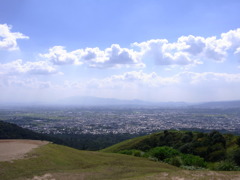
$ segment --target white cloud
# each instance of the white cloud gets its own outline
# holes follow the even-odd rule
[[[141,54],[143,58],[153,59],[157,65],[183,65],[196,64],[197,62],[196,60],[192,59],[192,58],[189,52],[183,50],[185,49],[189,49],[189,45],[188,47],[184,42],[170,43],[165,39],[156,39],[154,40],[150,40],[145,42],[139,43],[133,43],[133,46],[140,47],[141,49]]]
[[[235,54],[240,54],[240,47],[236,49],[234,53]]]
[[[198,73],[192,72],[184,72],[168,77],[163,77],[158,75],[154,72],[150,73],[145,73],[141,71],[130,71],[132,72],[127,72],[120,75],[114,75],[110,77],[103,79],[96,79],[92,82],[96,82],[101,86],[99,87],[104,87],[104,83],[107,86],[111,84],[127,83],[132,84],[137,84],[141,86],[150,87],[160,87],[173,85],[177,85],[186,84],[190,86],[193,85],[198,85],[212,83],[217,83],[222,84],[227,83],[231,84],[232,83],[240,83],[240,74],[217,73],[211,72]]]
[[[59,85],[55,85],[48,81],[42,81],[35,78],[37,77],[32,77],[32,78],[14,75],[10,76],[6,79],[4,75],[0,75],[0,85],[1,89],[5,89],[4,93],[9,95],[16,91],[22,91],[21,94],[31,93],[33,98],[38,99],[38,95],[41,94],[47,99],[51,99],[53,95],[55,99],[75,95],[88,95],[104,97],[109,97],[127,99],[143,99],[149,101],[201,101],[224,100],[235,99],[240,98],[239,92],[240,90],[240,74],[219,73],[209,72],[200,73],[192,72],[184,72],[169,76],[163,77],[154,72],[148,73],[141,71],[132,71],[104,78],[92,79],[85,81],[74,81],[68,80]]]
[[[169,40],[163,39],[155,39],[139,43],[133,43],[132,45],[136,47],[140,47],[141,51],[139,54],[141,54],[143,58],[147,56],[147,58],[153,59],[157,65],[182,65],[197,64],[208,59],[216,61],[221,62],[225,61],[232,49],[234,53],[239,53],[240,43],[240,29],[235,29],[237,30],[232,30],[226,33],[221,34],[221,38],[217,39],[215,36],[206,38],[198,36],[188,35],[190,36],[183,36],[179,37],[177,41],[171,43],[167,41]]]
[[[23,33],[15,32],[11,32],[11,26],[9,26],[6,24],[0,24],[0,51],[1,49],[4,50],[15,50],[19,49],[18,45],[17,44],[17,39],[29,39],[29,37],[22,34]]]
[[[234,50],[238,48],[240,48],[240,28],[239,28],[235,30],[231,30],[226,33],[222,33],[221,36],[222,40],[229,43],[228,45],[229,47],[230,48]]]
[[[8,63],[2,64],[0,62],[0,74],[37,74],[42,75],[53,74],[57,73],[57,70],[45,61],[30,62],[22,63],[24,62],[20,59]]]
[[[133,51],[132,49],[122,48],[117,44],[112,44],[111,47],[104,49],[106,50],[101,50],[98,48],[92,48],[78,49],[74,51],[68,52],[61,46],[55,46],[49,49],[49,53],[45,54],[40,54],[40,56],[53,63],[57,65],[72,64],[78,65],[83,63],[86,64],[91,67],[103,68],[112,67],[123,67],[121,66],[127,67],[131,66],[138,67],[143,67],[144,65],[140,60],[137,52]]]
[[[223,84],[240,83],[240,74],[219,73],[209,72],[200,73],[190,72],[182,72],[184,73],[180,73],[175,76],[177,78],[183,83],[189,84],[192,85],[202,85],[203,83],[206,84],[206,88],[208,86],[212,86],[218,84]]]
[[[40,56],[48,60],[54,64],[58,65],[73,64],[81,64],[77,55],[73,52],[68,53],[64,48],[63,46],[55,46],[49,49],[49,54],[40,54]]]
[[[205,58],[216,61],[221,62],[225,61],[227,57],[227,51],[229,48],[229,42],[222,39],[216,39],[216,37],[210,37],[205,40],[206,42],[206,47],[203,52],[203,58]]]
[[[5,88],[9,87],[12,88],[22,88],[41,89],[53,88],[55,86],[49,81],[39,81],[38,79],[34,78],[22,78],[18,76],[12,76],[7,78],[4,76],[0,76],[0,87]]]
[[[136,88],[154,88],[159,87],[166,86],[178,83],[176,78],[170,77],[162,77],[158,75],[154,72],[150,73],[145,73],[141,71],[133,71],[129,72],[126,72],[122,74],[118,75],[113,75],[107,78],[101,79],[93,79],[88,82],[87,85],[88,88],[100,89],[102,88],[107,89],[105,88],[116,89],[129,89],[129,90],[135,87]]]
[[[190,36],[183,36],[179,38],[178,39],[178,44],[182,46],[179,47],[183,47],[179,50],[183,50],[187,52],[192,55],[199,55],[204,49],[206,47],[205,40],[203,37],[196,36],[196,37],[192,35],[188,35]]]
[[[44,54],[40,54],[42,57],[51,62],[58,65],[69,64],[73,64],[77,65],[82,64],[86,64],[90,67],[104,68],[113,67],[145,67],[144,61],[154,60],[157,65],[177,65],[190,66],[200,64],[205,61],[210,60],[217,62],[222,62],[226,60],[229,54],[233,52],[236,54],[240,52],[240,28],[235,30],[232,30],[226,33],[221,34],[220,38],[214,37],[216,36],[206,38],[192,35],[179,37],[176,42],[172,42],[172,43],[165,39],[154,39],[138,43],[136,42],[132,44],[132,48],[121,48],[119,44],[114,44],[104,50],[100,50],[98,47],[92,48],[79,49],[69,52],[66,51],[63,46],[55,46],[49,49],[49,53]],[[139,48],[137,52],[136,48]]]
[[[100,53],[99,52],[100,56],[97,54],[97,58],[93,59],[92,63],[90,63],[90,66],[97,67],[113,67],[118,65],[119,66],[140,66],[138,67],[144,66],[143,63],[141,63],[137,52],[133,51],[132,49],[122,48],[117,44],[113,44],[110,48],[106,48],[105,50]],[[97,59],[101,59],[101,61],[97,61]],[[98,58],[99,57],[101,58]]]
[[[240,98],[239,92],[240,88],[240,74],[217,73],[211,72],[198,73],[192,72],[184,72],[171,76],[165,77],[159,76],[156,72],[149,73],[145,73],[141,71],[131,71],[118,75],[114,75],[107,78],[101,79],[93,79],[86,83],[85,86],[81,83],[80,89],[85,89],[93,94],[93,95],[119,97],[128,99],[137,98],[139,99],[165,101],[201,101],[222,100],[226,100]]]

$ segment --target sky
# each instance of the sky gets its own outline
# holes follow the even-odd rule
[[[134,99],[166,102],[173,101],[198,102],[236,100],[240,100],[240,0],[198,0],[194,1],[190,0],[92,0],[0,0],[0,103],[28,103],[32,102],[51,103],[70,97],[92,96],[97,97],[123,99],[129,100]]]

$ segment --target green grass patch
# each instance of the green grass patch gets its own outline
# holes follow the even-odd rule
[[[30,178],[36,175],[42,175],[48,173],[90,173],[94,173],[98,179],[110,179],[114,177],[125,178],[142,176],[163,172],[169,172],[179,170],[179,169],[172,166],[166,164],[153,162],[143,158],[139,158],[125,155],[109,153],[105,153],[88,151],[82,151],[67,147],[53,144],[48,144],[32,151],[27,159],[16,160],[13,162],[0,162],[0,171],[1,179],[8,180],[8,179],[25,178]]]

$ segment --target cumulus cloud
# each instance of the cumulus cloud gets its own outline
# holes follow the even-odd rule
[[[19,49],[18,45],[17,44],[17,39],[29,39],[29,37],[22,34],[23,33],[17,32],[11,32],[11,26],[9,26],[6,24],[0,24],[0,51],[1,49],[4,50],[15,50]]]
[[[240,48],[240,28],[239,28],[235,30],[231,30],[226,33],[223,33],[222,32],[221,37],[223,41],[228,43],[228,47],[234,49],[232,50],[237,50],[235,49]]]
[[[72,64],[78,65],[81,64],[86,64],[91,67],[103,68],[110,67],[123,67],[121,66],[129,67],[127,66],[143,67],[144,65],[139,58],[138,54],[137,52],[132,50],[133,49],[121,48],[118,44],[114,44],[110,47],[105,49],[106,50],[101,50],[98,48],[91,48],[79,49],[69,52],[68,52],[61,46],[55,46],[49,49],[49,53],[45,54],[40,54],[40,56],[53,63],[57,65]]]
[[[103,50],[99,49],[98,47],[94,48],[77,49],[69,52],[62,46],[55,46],[49,49],[49,52],[45,54],[39,54],[45,59],[57,65],[72,64],[78,65],[81,64],[86,64],[90,67],[104,68],[111,67],[145,67],[144,61],[154,60],[157,65],[182,65],[186,66],[200,64],[205,61],[210,60],[217,62],[221,62],[225,61],[230,53],[238,54],[240,51],[240,28],[235,30],[230,30],[229,32],[221,34],[220,39],[215,36],[204,38],[206,37],[194,36],[192,35],[179,37],[176,42],[170,42],[166,39],[154,39],[138,43],[138,42],[133,43],[131,48],[123,48],[117,44],[113,44],[109,47]]]
[[[198,62],[193,58],[192,58],[190,53],[186,51],[191,49],[189,46],[184,43],[180,41],[176,43],[169,43],[168,40],[164,39],[157,39],[153,40],[150,40],[145,42],[137,43],[133,43],[133,46],[138,47],[140,47],[141,51],[140,55],[144,58],[148,57],[148,59],[153,59],[157,65],[184,65],[195,64]],[[196,48],[194,50],[196,53]]]
[[[133,43],[132,45],[135,47],[139,47],[141,50],[140,55],[141,53],[142,57],[146,56],[154,60],[155,60],[156,64],[161,65],[183,65],[196,64],[209,59],[214,61],[221,62],[225,61],[229,53],[231,53],[231,49],[235,53],[239,53],[240,43],[240,29],[235,29],[237,30],[232,30],[226,33],[221,34],[220,38],[214,37],[216,36],[206,38],[198,36],[188,35],[190,36],[183,36],[179,37],[177,41],[171,43],[167,41],[169,40],[163,39],[155,39],[139,43]]]
[[[30,62],[22,63],[24,62],[20,59],[7,63],[3,64],[0,63],[0,73],[3,74],[36,74],[40,75],[53,74],[57,73],[57,70],[47,62],[45,61]]]
[[[73,64],[81,64],[77,55],[73,52],[68,53],[63,46],[55,46],[49,49],[49,53],[45,54],[40,54],[41,57],[45,58],[54,64],[58,65]]]

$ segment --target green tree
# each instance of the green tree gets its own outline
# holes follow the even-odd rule
[[[240,149],[237,149],[233,154],[233,159],[235,163],[239,166],[240,166]]]
[[[237,137],[236,143],[240,148],[240,137]]]
[[[180,152],[172,148],[167,146],[162,146],[164,147],[157,147],[150,150],[149,153],[151,156],[157,158],[159,160],[163,160],[167,158],[170,158],[175,156],[180,155]]]

